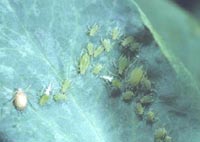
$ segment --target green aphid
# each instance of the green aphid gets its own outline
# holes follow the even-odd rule
[[[91,26],[88,31],[88,35],[91,36],[95,36],[99,30],[101,28],[96,24],[95,24]]]
[[[142,79],[141,83],[144,88],[144,89],[148,91],[152,89],[151,82],[148,78],[144,76]]]
[[[131,52],[135,52],[140,48],[140,44],[137,42],[133,41],[131,44],[130,42],[129,49]]]
[[[100,64],[97,64],[93,69],[92,73],[96,75],[100,73],[100,72],[103,68],[104,67]]]
[[[155,142],[161,142],[159,141],[166,142],[164,141],[167,135],[167,132],[165,128],[160,128],[156,130],[154,136],[154,138]]]
[[[132,87],[136,87],[138,84],[139,86],[139,84],[141,81],[143,77],[144,73],[143,69],[141,68],[143,67],[137,67],[135,68],[134,68],[130,74],[128,82],[129,82],[129,83]]]
[[[120,56],[118,63],[118,72],[121,76],[127,67],[128,67],[129,63],[129,59],[126,57],[122,55],[123,56]]]
[[[64,94],[65,94],[67,90],[71,87],[71,81],[69,80],[64,80],[62,84],[60,92]]]
[[[151,124],[155,122],[155,113],[153,111],[149,111],[147,114],[146,119],[147,122]]]
[[[147,96],[143,96],[140,100],[140,103],[144,105],[148,105],[152,103],[153,101],[154,103],[154,99],[153,96],[149,95],[145,95]]]
[[[44,105],[49,101],[50,97],[50,93],[52,88],[51,89],[51,84],[49,84],[49,85],[46,89],[43,94],[40,98],[39,103],[42,107]]]
[[[40,98],[39,103],[42,107],[44,105],[49,101],[50,97],[49,95],[43,94]]]
[[[166,136],[164,140],[164,142],[172,142],[172,137],[168,136]]]
[[[116,88],[121,88],[122,84],[120,80],[116,79],[113,79],[112,82],[112,86]]]
[[[144,113],[144,108],[141,103],[137,103],[136,106],[135,111],[138,116],[142,117]]]
[[[79,63],[79,68],[80,74],[85,74],[90,64],[90,55],[89,57],[88,53],[86,53],[82,55]]]
[[[62,101],[66,101],[67,97],[67,95],[66,94],[58,93],[59,94],[55,94],[53,97],[54,101],[58,102]]]
[[[94,52],[94,46],[90,41],[87,45],[87,50],[89,55],[92,56],[93,56]]]
[[[128,46],[132,43],[135,42],[134,38],[131,36],[130,36],[126,37],[126,38],[122,40],[121,44],[123,47],[127,47]]]
[[[131,91],[127,91],[123,93],[122,96],[123,101],[128,102],[132,100],[132,98],[136,95]]]
[[[115,40],[119,39],[120,37],[120,30],[118,28],[114,28],[111,33],[112,39]]]
[[[112,50],[112,45],[109,39],[104,39],[101,41],[103,48],[104,46],[104,48],[106,52],[110,52],[111,48]]]
[[[100,55],[104,50],[105,49],[101,46],[99,46],[94,52],[94,57],[96,57]]]

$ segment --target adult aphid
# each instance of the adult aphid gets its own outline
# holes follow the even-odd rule
[[[80,74],[85,74],[85,73],[87,70],[90,64],[90,55],[89,57],[88,53],[86,53],[82,55],[79,63],[79,70]]]
[[[129,63],[129,59],[126,57],[122,55],[123,56],[120,56],[118,63],[118,72],[121,76],[122,75],[127,67],[128,67]]]
[[[100,27],[96,24],[92,25],[88,30],[88,35],[91,36],[95,36],[97,32],[98,32]]]
[[[131,86],[132,84],[132,87],[136,87],[138,84],[139,86],[139,84],[141,81],[144,75],[143,67],[141,66],[142,67],[137,67],[133,69],[129,76],[129,80],[128,81]]]
[[[28,100],[27,97],[26,93],[20,88],[16,91],[16,93],[13,100],[13,104],[17,110],[22,111],[27,107]]]
[[[49,101],[50,97],[50,93],[52,89],[51,84],[49,84],[49,85],[46,89],[43,94],[40,98],[39,103],[42,107],[44,105]]]

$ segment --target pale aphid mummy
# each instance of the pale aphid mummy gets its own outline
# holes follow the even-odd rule
[[[27,107],[28,100],[27,97],[26,93],[20,88],[16,91],[16,93],[13,99],[13,104],[17,110],[22,111]]]

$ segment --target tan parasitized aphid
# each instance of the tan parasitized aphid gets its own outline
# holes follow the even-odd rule
[[[14,98],[13,99],[13,104],[17,110],[22,111],[27,107],[28,100],[27,97],[26,93],[20,88],[16,91]]]

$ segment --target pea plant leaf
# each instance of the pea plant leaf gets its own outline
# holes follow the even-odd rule
[[[124,142],[141,142],[146,141],[153,142],[155,130],[163,126],[168,130],[168,134],[176,141],[189,141],[196,142],[199,136],[191,130],[200,128],[193,124],[198,123],[200,118],[197,112],[198,100],[196,93],[199,93],[195,83],[192,82],[190,72],[184,64],[177,59],[180,59],[178,54],[174,54],[170,47],[167,40],[160,41],[162,36],[159,29],[153,28],[155,21],[148,20],[148,12],[142,10],[145,3],[136,3],[130,0],[119,1],[105,0],[99,1],[57,0],[41,1],[37,0],[21,1],[1,0],[0,5],[0,108],[0,141],[7,142],[36,142],[40,141],[57,142]],[[141,119],[136,115],[135,107],[143,93],[137,90],[132,90],[136,95],[130,103],[124,102],[121,94],[129,89],[126,85],[131,70],[137,67],[141,67],[146,73],[144,76],[151,80],[154,97],[153,104],[145,108],[143,119]],[[93,43],[95,49],[101,46],[102,39],[110,39],[112,47],[109,52],[103,51],[99,56],[95,58],[91,56],[89,66],[84,74],[79,74],[79,64],[82,55],[87,52],[87,45],[89,42]],[[28,98],[28,104],[25,110],[21,111],[16,110],[12,102],[18,88],[23,89]],[[139,41],[140,48],[132,54],[125,48],[121,46],[121,41],[128,36],[133,36],[138,43]],[[117,76],[118,68],[117,66],[119,57],[123,55],[129,56],[130,64],[122,75]],[[68,96],[62,101],[54,101],[53,96],[59,94],[64,80],[70,80],[70,85],[64,95]],[[146,113],[150,110],[154,110],[158,121],[152,127],[146,123]],[[51,83],[50,99],[41,106],[39,101],[45,90]],[[116,78],[122,81],[122,89],[116,91],[111,85],[109,78]],[[88,35],[89,27],[96,24],[100,27],[93,37]],[[113,29],[119,29],[121,38],[113,42],[111,33]],[[96,75],[92,73],[93,68],[100,63],[103,67],[100,73]],[[115,96],[118,92],[120,96]],[[165,5],[171,8],[171,5]],[[187,95],[191,92],[191,96]],[[184,15],[185,13],[179,12]]]

